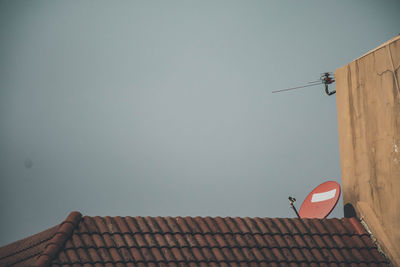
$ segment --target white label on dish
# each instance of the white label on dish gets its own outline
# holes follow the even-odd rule
[[[334,198],[334,197],[336,193],[336,189],[334,189],[329,191],[321,193],[316,193],[312,195],[311,203],[312,202],[319,202],[327,200]]]

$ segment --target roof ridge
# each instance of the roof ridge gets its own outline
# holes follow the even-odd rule
[[[362,235],[368,234],[365,229],[364,227],[359,220],[355,217],[351,217],[350,219],[349,217],[349,222],[352,224],[357,233],[357,234]]]
[[[277,260],[261,259],[257,259],[225,260],[212,259],[192,260],[193,259],[188,260],[184,259],[176,260],[154,260],[146,259],[144,260],[124,259],[122,260],[102,260],[90,261],[86,260],[78,261],[72,261],[67,264],[70,266],[76,264],[80,266],[87,264],[93,265],[97,264],[101,264],[103,266],[107,264],[123,264],[132,263],[136,264],[143,263],[147,264],[152,263],[165,263],[163,264],[172,263],[181,263],[185,264],[190,263],[282,263],[288,263],[319,264],[325,264],[324,266],[331,263],[334,264],[345,264],[345,266],[352,264],[358,265],[363,264],[369,264],[373,263],[378,264],[383,263],[387,265],[387,260],[375,260],[377,259],[369,260],[332,260],[328,259],[318,260],[303,260],[289,259]]]
[[[214,236],[217,235],[238,235],[242,236],[249,235],[260,235],[264,236],[268,235],[271,236],[302,236],[351,236],[349,237],[356,236],[371,236],[367,233],[299,233],[284,233],[276,232],[272,233],[266,232],[226,232],[202,232],[198,231],[188,232],[189,231],[182,232],[178,232],[170,231],[172,232],[162,231],[140,231],[136,232],[124,231],[103,232],[101,231],[93,233],[93,232],[81,230],[80,234],[94,235],[99,233],[107,235],[120,234],[142,234],[142,235],[146,234],[175,235],[184,235],[188,234],[195,235],[197,234],[202,235],[210,235]]]
[[[366,250],[375,249],[375,246],[370,246],[366,245],[365,247],[355,246],[355,245],[343,247],[338,245],[334,246],[325,245],[323,246],[312,245],[308,246],[302,245],[292,245],[294,246],[287,245],[283,246],[275,245],[253,245],[255,246],[249,245],[212,245],[208,246],[202,245],[117,245],[113,246],[103,245],[77,245],[73,247],[66,247],[65,250],[81,249],[112,248],[124,248],[131,249],[129,248],[141,249],[146,248],[148,249],[153,248],[157,248],[161,249],[166,248],[196,248],[200,249],[207,248],[249,248],[247,249],[256,248],[260,249],[265,248],[272,249],[276,248],[295,249],[332,249],[343,250],[347,249]]]
[[[32,248],[33,247],[37,246],[37,245],[48,241],[53,237],[49,237],[49,238],[44,239],[33,243],[30,245],[26,247],[24,247],[18,250],[14,250],[12,253],[8,254],[7,254],[0,256],[0,260],[10,257],[11,257],[17,254]],[[10,244],[9,245],[16,243],[15,242]],[[48,228],[47,230],[49,230]],[[19,241],[15,241],[17,242]]]
[[[36,262],[31,266],[37,267],[41,267],[48,266],[58,253],[63,246],[66,240],[72,235],[73,231],[78,224],[82,217],[81,213],[76,211],[72,211],[67,217],[60,225],[57,231],[47,244],[45,249],[38,258]]]

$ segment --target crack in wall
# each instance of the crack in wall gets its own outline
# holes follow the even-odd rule
[[[400,88],[396,73],[397,70],[398,69],[394,67],[393,59],[390,47],[390,44],[389,46],[388,44],[387,49],[389,56],[392,67],[394,79],[395,81],[398,93],[399,96],[400,94]]]

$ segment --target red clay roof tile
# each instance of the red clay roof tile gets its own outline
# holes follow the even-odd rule
[[[347,219],[307,219],[271,218],[171,217],[83,217],[75,211],[60,225],[28,238],[0,248],[0,266],[24,266],[28,265],[43,266],[109,266],[280,266],[386,266],[387,262],[374,245],[364,228],[355,218]]]

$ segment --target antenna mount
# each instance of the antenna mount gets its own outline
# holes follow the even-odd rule
[[[296,199],[294,197],[290,196],[288,198],[290,203],[290,207],[293,209],[296,214],[298,218],[300,218],[299,214],[295,206],[294,205],[295,201],[296,203]]]

